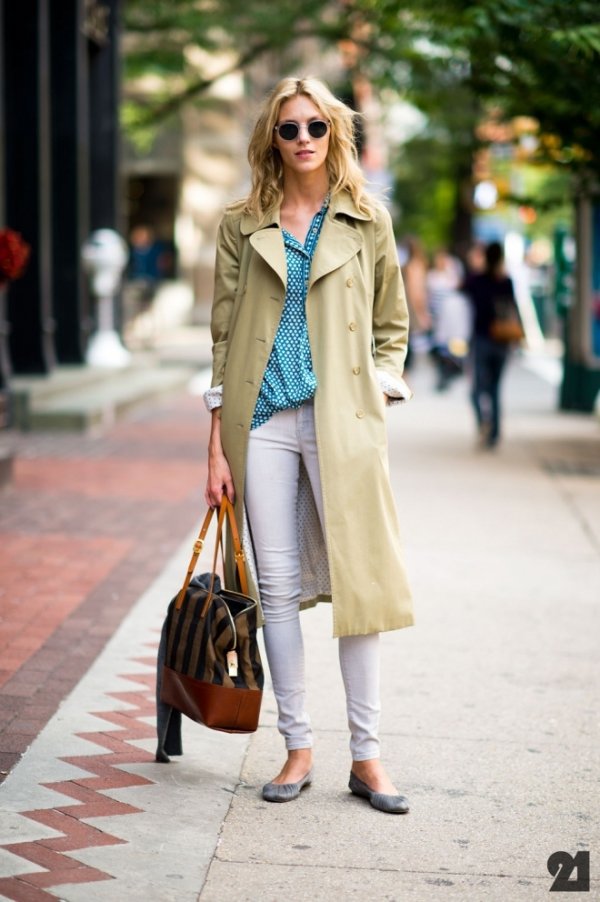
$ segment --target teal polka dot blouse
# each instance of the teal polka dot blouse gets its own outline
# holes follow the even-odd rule
[[[296,409],[315,395],[317,381],[313,369],[307,326],[305,305],[311,264],[329,202],[327,197],[322,208],[313,218],[304,244],[283,228],[282,231],[287,263],[287,290],[281,319],[264,375],[251,424],[251,430],[267,422],[274,413],[287,409]]]

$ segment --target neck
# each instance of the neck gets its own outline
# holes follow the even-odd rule
[[[286,173],[284,179],[282,207],[289,209],[314,208],[319,210],[329,190],[328,175],[324,169],[314,173],[309,173],[300,175],[296,173]]]

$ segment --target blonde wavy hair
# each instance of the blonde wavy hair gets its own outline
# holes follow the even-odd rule
[[[366,181],[358,163],[358,158],[354,137],[354,120],[357,114],[334,95],[322,81],[313,77],[298,78],[288,77],[281,80],[267,97],[260,112],[252,133],[248,149],[248,155],[252,176],[251,190],[243,205],[243,209],[260,221],[275,208],[280,205],[283,194],[283,168],[279,152],[273,145],[274,127],[277,123],[282,105],[291,98],[302,95],[308,98],[330,124],[329,148],[326,162],[329,178],[329,188],[332,195],[343,190],[349,192],[358,211],[372,216],[374,204],[365,190]]]

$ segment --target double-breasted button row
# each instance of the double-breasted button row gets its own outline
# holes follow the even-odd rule
[[[353,286],[354,282],[353,278],[351,277],[350,277],[346,280],[346,284],[349,288]]]
[[[352,371],[354,375],[359,375],[361,371],[361,370],[360,366],[357,366],[353,367]]]
[[[350,331],[356,331],[358,327],[357,326],[356,322],[353,321],[349,323],[348,327]]]
[[[364,418],[365,414],[365,411],[362,409],[357,409],[356,412],[356,417],[360,419]]]

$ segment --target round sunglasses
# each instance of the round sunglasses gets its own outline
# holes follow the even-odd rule
[[[280,136],[283,140],[290,141],[295,140],[298,136],[300,132],[300,124],[295,122],[287,122],[274,126],[274,130],[278,132]],[[312,138],[319,139],[325,136],[329,127],[329,123],[323,120],[313,120],[307,124],[307,129],[308,133]]]

